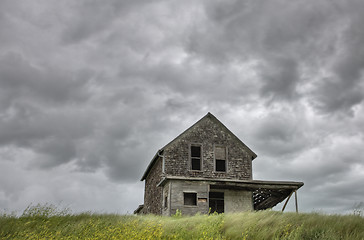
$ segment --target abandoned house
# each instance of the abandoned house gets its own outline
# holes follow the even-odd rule
[[[198,213],[206,214],[210,212],[222,213],[227,212],[262,210],[274,207],[287,198],[286,203],[294,192],[297,212],[297,191],[303,184],[302,182],[253,180],[252,171],[252,161],[258,156],[214,116],[209,113],[157,152],[153,158],[142,176],[141,181],[145,181],[144,204],[139,206],[133,213],[143,214],[174,215],[178,209],[182,214],[191,215]]]

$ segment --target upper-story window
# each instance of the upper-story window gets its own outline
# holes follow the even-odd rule
[[[194,170],[201,170],[201,145],[191,145],[190,149],[191,163],[191,169]]]
[[[219,146],[215,146],[215,170],[218,172],[226,172],[226,167],[227,163],[226,158],[226,147]]]

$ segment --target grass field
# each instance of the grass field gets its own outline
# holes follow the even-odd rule
[[[232,214],[184,216],[177,215],[170,217],[99,214],[84,213],[80,214],[72,214],[64,210],[60,211],[52,206],[43,206],[37,205],[26,209],[21,216],[2,213],[0,217],[0,239],[311,239],[364,239],[364,218],[356,215],[349,215],[345,216],[335,215],[284,213],[272,211],[249,212]]]

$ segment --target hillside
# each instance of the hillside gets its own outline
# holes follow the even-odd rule
[[[198,215],[190,217],[177,215],[172,217],[116,215],[105,214],[103,215],[86,213],[82,214],[71,214],[64,211],[56,211],[51,208],[35,208],[25,210],[22,216],[17,216],[4,214],[0,215],[0,239],[311,239],[364,239],[364,217],[351,215],[345,216],[333,215],[284,213],[272,211],[267,211],[244,213],[213,215]]]

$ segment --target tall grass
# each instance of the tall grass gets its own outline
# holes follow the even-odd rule
[[[50,205],[38,205],[28,207],[20,217],[12,214],[0,214],[0,239],[311,239],[364,239],[364,217],[352,215],[343,216],[335,215],[283,213],[272,211],[250,212],[232,214],[184,216],[177,215],[170,217],[121,215],[84,213],[80,214],[72,214],[67,210],[58,210]]]
[[[239,239],[238,237],[241,233],[242,239],[364,239],[364,218],[352,215],[345,216],[339,215],[324,215],[315,213],[307,214],[285,213],[269,211],[263,211],[261,212],[245,213],[229,215],[226,215],[225,220],[225,235],[230,239]]]

